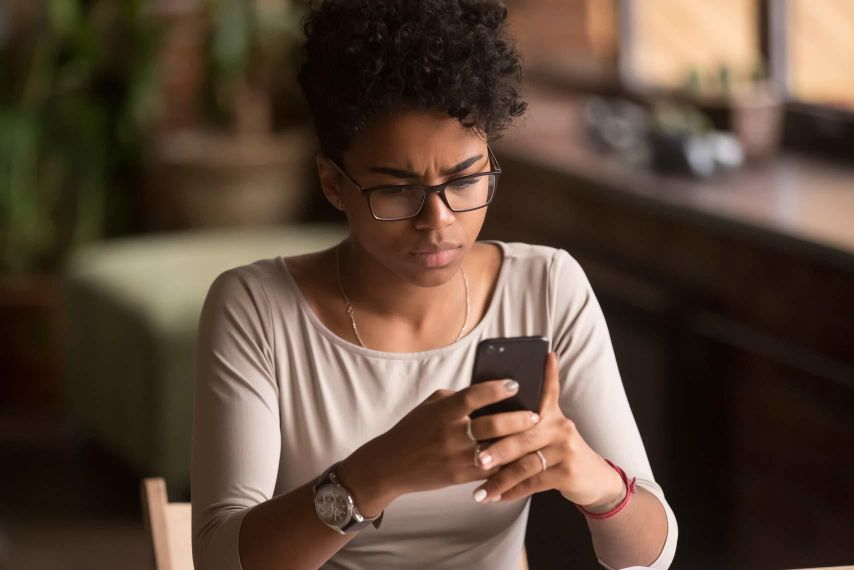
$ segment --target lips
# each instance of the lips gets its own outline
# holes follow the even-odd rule
[[[411,252],[411,254],[418,263],[426,267],[433,268],[446,266],[452,262],[458,254],[459,246],[453,246],[449,247],[445,246],[445,248],[440,248]]]
[[[444,251],[456,249],[460,247],[459,244],[449,243],[444,243],[440,244],[431,244],[417,249],[412,251],[411,253],[415,254],[438,253]]]

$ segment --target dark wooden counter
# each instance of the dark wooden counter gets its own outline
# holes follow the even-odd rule
[[[844,564],[854,558],[854,420],[854,169],[787,154],[763,165],[704,182],[646,172],[585,147],[578,133],[577,106],[570,98],[531,94],[531,110],[526,125],[494,147],[505,173],[482,236],[565,247],[584,267],[604,308],[626,388],[656,475],[680,521],[680,543],[675,568],[784,568]],[[585,560],[577,567],[596,567],[587,538],[573,545],[553,529],[576,516],[555,501],[536,500],[528,540],[533,568],[564,568],[556,560]]]

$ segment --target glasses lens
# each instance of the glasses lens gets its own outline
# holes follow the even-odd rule
[[[482,207],[490,202],[495,189],[496,181],[496,176],[489,174],[484,175],[468,177],[453,181],[446,186],[445,195],[452,209],[456,211],[462,211],[474,209]]]
[[[374,190],[370,195],[370,203],[375,216],[379,218],[392,220],[410,217],[415,215],[421,207],[424,197],[424,191],[417,187],[398,186]]]

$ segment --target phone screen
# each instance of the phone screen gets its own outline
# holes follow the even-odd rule
[[[547,338],[542,336],[531,336],[527,337],[516,337],[485,339],[478,344],[471,384],[490,380],[503,379],[513,379],[519,383],[519,390],[514,396],[479,409],[470,414],[471,418],[502,412],[525,410],[539,412],[549,343]]]

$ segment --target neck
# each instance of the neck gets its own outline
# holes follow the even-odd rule
[[[424,286],[412,283],[386,267],[365,251],[353,239],[347,239],[339,246],[341,283],[346,294],[355,309],[357,317],[368,315],[405,322],[413,331],[423,329],[427,323],[437,320],[452,321],[455,334],[463,322],[466,300],[464,283],[459,267],[446,282],[433,286]]]

